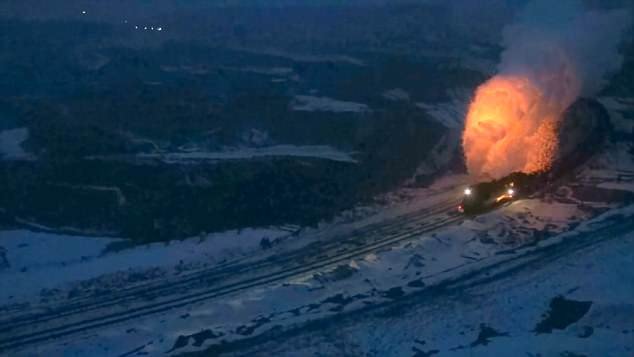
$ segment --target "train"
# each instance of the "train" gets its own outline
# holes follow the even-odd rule
[[[484,213],[512,202],[520,198],[525,197],[535,192],[544,180],[546,174],[540,173],[536,173],[528,174],[520,172],[514,172],[500,179],[481,183],[465,188],[464,192],[464,196],[458,207],[458,212],[468,215],[474,215]]]
[[[486,212],[532,194],[567,177],[573,173],[597,152],[601,149],[606,139],[610,138],[614,131],[607,110],[596,100],[581,98],[566,109],[558,129],[557,151],[551,167],[546,171],[528,174],[520,172],[515,172],[500,179],[476,184],[465,189],[462,201],[458,207],[459,212],[469,215],[474,215]]]

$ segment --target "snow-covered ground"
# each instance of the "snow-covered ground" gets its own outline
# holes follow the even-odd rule
[[[109,250],[121,239],[77,237],[22,231],[0,232],[0,306],[7,317],[65,305],[66,299],[89,298],[91,292],[107,292],[97,298],[106,300],[109,293],[125,297],[125,303],[54,320],[46,329],[66,329],[93,323],[104,314],[122,314],[127,309],[144,309],[147,304],[161,308],[156,312],[16,351],[28,355],[66,355],[177,354],[211,349],[211,353],[237,350],[236,355],[381,355],[518,355],[569,356],[584,354],[607,356],[631,355],[634,338],[633,276],[634,208],[631,200],[634,162],[629,142],[610,143],[572,179],[539,197],[517,201],[494,212],[465,220],[453,210],[468,179],[464,176],[445,176],[428,188],[406,191],[387,208],[352,211],[316,228],[290,232],[286,228],[254,229],[192,238],[185,241]],[[147,284],[166,284],[153,294],[151,289],[138,294],[122,295],[127,288]],[[578,314],[573,320],[561,322],[561,306]],[[38,324],[19,326],[21,333],[38,332]],[[7,342],[5,332],[0,332],[0,346]],[[263,237],[274,244],[261,245]],[[220,275],[216,268],[229,269]]]
[[[444,301],[418,307],[414,296],[452,279],[456,279],[498,263],[518,259],[526,254],[580,239],[610,225],[615,217],[627,221],[634,218],[634,206],[612,211],[571,229],[575,222],[584,221],[589,217],[574,204],[546,203],[535,199],[515,203],[499,211],[429,234],[425,234],[397,246],[353,259],[323,271],[297,276],[282,284],[272,284],[214,300],[193,305],[129,323],[125,332],[119,327],[105,329],[97,335],[87,336],[70,344],[52,345],[37,352],[50,354],[109,355],[134,351],[151,354],[171,354],[217,347],[222,342],[240,341],[270,330],[306,324],[314,320],[353,315],[368,306],[399,305],[399,299],[403,299],[408,312],[396,320],[364,317],[360,326],[357,322],[341,325],[349,334],[344,340],[315,338],[314,334],[300,335],[300,342],[288,344],[278,340],[266,350],[258,349],[260,354],[281,353],[287,355],[305,354],[319,349],[337,355],[352,347],[357,353],[375,355],[400,355],[411,352],[412,348],[435,349],[460,355],[479,348],[480,344],[468,345],[476,340],[480,322],[498,331],[527,339],[523,346],[540,337],[532,336],[527,326],[533,327],[547,309],[548,300],[568,290],[538,291],[529,284],[521,291],[484,285],[484,291],[464,291],[458,301],[452,294],[446,297],[451,305],[463,304],[460,314],[450,313]],[[505,303],[500,309],[518,309],[517,326],[503,318],[515,312],[510,311],[496,319],[498,306],[477,301],[488,298]],[[564,287],[569,290],[580,284],[565,275],[561,277],[551,277],[552,282],[534,281],[542,290],[567,282]],[[604,290],[621,277],[612,276],[595,285]],[[618,295],[622,300],[633,286],[627,284],[619,286]],[[613,250],[631,263],[632,255],[623,254],[623,247],[619,246]],[[574,335],[586,331],[580,327],[572,332],[568,347],[573,348]],[[529,296],[542,295],[540,303],[531,306]],[[509,297],[497,297],[489,289],[504,291]],[[596,259],[578,265],[584,269],[600,260]],[[503,351],[510,346],[502,340],[496,350]],[[615,333],[602,331],[596,335],[613,338]],[[409,310],[412,305],[426,312],[423,319],[417,310]],[[634,243],[634,234],[628,236],[628,250]],[[605,273],[609,268],[601,266],[595,275]],[[628,318],[622,318],[618,329],[628,324]],[[416,339],[435,342],[419,346]],[[614,350],[628,346],[616,343]],[[629,262],[615,260],[612,264],[624,264]],[[563,261],[562,266],[567,268],[570,264]],[[586,282],[594,276],[585,275]],[[463,298],[475,293],[475,298]],[[449,351],[462,345],[463,349]],[[382,329],[374,331],[375,325]]]
[[[195,164],[203,161],[212,162],[232,160],[248,160],[257,158],[274,157],[285,157],[312,158],[351,163],[357,163],[355,156],[356,152],[346,152],[327,145],[279,145],[256,147],[228,147],[219,151],[205,151],[194,145],[191,147],[182,147],[183,150],[177,151],[166,151],[157,147],[156,151],[136,154],[132,156],[128,155],[93,155],[85,158],[89,160],[133,160],[137,159],[146,160],[159,160],[168,164],[185,164],[190,163]]]
[[[22,146],[22,143],[28,139],[29,135],[29,130],[26,128],[17,128],[1,131],[0,132],[0,159],[11,160],[28,160],[33,158],[33,156],[25,151]]]
[[[233,48],[234,49],[249,53],[266,55],[279,57],[289,59],[298,62],[312,63],[327,62],[339,62],[359,66],[366,66],[365,62],[361,59],[345,55],[339,55],[335,54],[329,55],[320,55],[289,52],[271,48],[269,49],[259,49],[240,47]]]
[[[133,155],[90,155],[85,158],[89,160],[130,160],[141,159],[160,160],[166,163],[172,164],[209,162],[231,160],[246,160],[265,157],[288,157],[313,158],[352,163],[357,163],[355,156],[356,152],[344,151],[329,145],[300,145],[282,144],[274,145],[267,131],[250,128],[241,133],[241,143],[236,146],[225,146],[217,150],[211,151],[203,143],[191,142],[183,144],[176,148],[172,148],[169,143],[147,138],[128,132],[119,133],[132,143],[147,146],[149,150]],[[212,133],[220,129],[214,129],[207,133]]]
[[[320,111],[340,113],[350,112],[357,113],[364,113],[372,110],[366,104],[353,102],[343,101],[327,97],[321,97],[305,95],[296,95],[290,109],[297,111]]]
[[[561,256],[553,255],[527,263],[524,269],[455,288],[447,293],[427,294],[413,294],[411,298],[340,317],[336,324],[324,324],[318,329],[308,329],[302,334],[290,334],[282,341],[281,336],[269,342],[262,340],[256,349],[241,350],[236,356],[264,351],[269,354],[285,356],[308,355],[433,356],[630,356],[634,354],[634,305],[632,301],[634,290],[634,234],[630,223],[628,232],[607,230],[603,232],[585,226],[566,235],[565,240],[606,240]],[[610,216],[605,216],[591,223],[598,224]],[[627,216],[620,220],[632,219],[630,208]]]
[[[178,152],[156,153],[141,153],[136,156],[143,159],[159,159],[167,163],[176,163],[206,161],[251,159],[259,157],[296,157],[317,158],[335,161],[355,163],[357,162],[352,153],[347,153],[326,145],[309,145],[305,146],[287,145],[275,145],[275,146],[252,148],[238,148],[215,152],[198,151]]]
[[[383,92],[382,97],[388,100],[395,101],[409,101],[410,99],[410,94],[406,91],[400,88],[394,88]]]
[[[266,238],[273,241],[292,233],[282,228],[270,228],[268,229],[248,229],[211,234],[179,241],[127,247],[121,250],[110,249],[118,244],[125,246],[125,240],[113,238],[97,238],[33,232],[22,230],[0,232],[0,245],[3,249],[6,263],[4,267],[0,266],[0,301],[4,303],[25,303],[40,298],[41,293],[54,289],[71,290],[80,282],[107,276],[106,280],[121,279],[124,283],[127,276],[135,274],[141,276],[148,273],[167,275],[215,264],[228,260],[242,257],[249,253],[260,249],[260,240]]]
[[[634,208],[630,207],[606,213],[589,221],[596,213],[616,206],[606,203],[587,208],[572,200],[575,192],[567,191],[561,198],[537,199],[518,201],[498,211],[427,233],[413,234],[405,241],[307,273],[291,275],[288,279],[170,310],[148,317],[101,329],[98,333],[39,347],[31,351],[51,355],[107,355],[127,353],[172,354],[218,347],[220,342],[240,341],[266,333],[274,327],[301,326],[317,319],[326,321],[340,314],[353,314],[367,306],[381,306],[424,291],[425,287],[436,285],[503,261],[510,261],[532,250],[538,250],[602,227],[614,216],[634,218]],[[81,290],[118,289],[147,280],[156,281],[171,279],[237,259],[257,259],[258,255],[281,258],[292,252],[307,248],[311,242],[319,241],[324,244],[348,231],[403,215],[457,196],[464,184],[464,176],[444,178],[429,188],[417,191],[391,209],[350,223],[335,223],[291,236],[284,230],[248,230],[166,244],[157,244],[104,253],[106,246],[116,240],[58,236],[17,231],[5,232],[0,237],[9,266],[1,271],[4,294],[2,298],[12,314],[21,309],[20,303],[29,302],[35,307],[51,299],[58,301]],[[455,219],[453,214],[440,213],[421,220],[406,221],[385,235],[407,234],[420,225]],[[267,271],[329,259],[313,255],[302,262],[289,258],[262,270],[242,273],[247,280]],[[377,339],[368,342],[361,336],[370,336],[362,327],[349,327],[360,340],[353,342],[364,352],[376,350],[378,341],[387,344],[394,341]],[[471,336],[466,332],[433,347],[433,349],[452,348]],[[264,251],[259,244],[263,236],[282,239],[282,243]],[[310,340],[282,352],[291,355],[305,347],[307,352],[320,344]],[[341,244],[339,250],[324,248],[327,256],[340,254],[341,249],[359,249]],[[494,321],[483,321],[497,330],[507,334],[507,327]],[[46,253],[54,250],[66,252],[59,256],[47,257]],[[439,325],[429,329],[430,333],[444,329]],[[410,351],[414,340],[402,347]],[[269,347],[275,352],[285,343]],[[334,348],[325,342],[325,351]],[[397,355],[405,350],[395,349]]]

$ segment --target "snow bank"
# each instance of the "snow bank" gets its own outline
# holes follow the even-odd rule
[[[181,163],[191,161],[212,160],[238,160],[251,159],[261,157],[296,157],[317,158],[335,161],[354,163],[358,161],[352,157],[353,153],[348,153],[340,151],[330,146],[324,145],[308,145],[304,146],[286,145],[277,145],[273,146],[256,148],[245,148],[214,152],[199,151],[183,152],[155,153],[141,153],[136,156],[145,159],[159,159],[167,163]]]
[[[184,262],[210,264],[242,255],[260,248],[260,239],[266,237],[272,240],[289,234],[288,230],[268,228],[236,230],[211,234],[206,236],[167,243],[157,243],[135,247],[117,252],[105,252],[107,245],[125,240],[112,238],[97,238],[46,233],[38,233],[22,230],[0,232],[0,247],[4,247],[8,268],[0,269],[0,304],[14,302],[37,295],[43,289],[61,288],[66,284],[95,278],[100,276],[122,271],[139,270],[159,267],[167,269],[173,268]]]
[[[410,96],[408,92],[400,88],[395,88],[386,91],[382,94],[383,98],[393,101],[408,101],[410,100]]]
[[[29,138],[29,132],[28,128],[17,128],[8,130],[0,131],[0,158],[11,160],[23,160],[32,159],[32,155],[25,152],[21,144]]]
[[[291,109],[297,111],[310,111],[308,112],[319,111],[342,113],[349,112],[362,113],[371,111],[369,107],[365,104],[352,102],[342,101],[326,97],[322,97],[302,95],[297,95],[291,105]]]

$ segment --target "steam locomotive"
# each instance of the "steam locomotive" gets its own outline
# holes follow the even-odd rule
[[[526,196],[536,191],[543,174],[528,174],[520,172],[514,172],[503,178],[487,182],[483,182],[469,187],[464,190],[464,197],[458,208],[459,212],[469,215],[480,214],[502,206],[518,199]]]
[[[600,103],[589,99],[579,99],[567,109],[563,116],[559,130],[557,154],[552,165],[547,171],[531,174],[515,172],[501,179],[488,182],[479,183],[465,189],[463,199],[457,210],[468,215],[478,214],[491,210],[532,194],[546,186],[551,185],[557,180],[564,178],[585,162],[601,148],[604,142],[613,131],[608,113]]]

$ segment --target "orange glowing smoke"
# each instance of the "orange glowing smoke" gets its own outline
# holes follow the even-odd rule
[[[568,103],[558,103],[549,99],[528,79],[520,76],[498,75],[481,85],[477,90],[468,111],[463,136],[463,146],[468,170],[471,175],[480,178],[499,178],[517,171],[531,173],[547,170],[552,164],[558,143],[557,134],[558,119]]]

